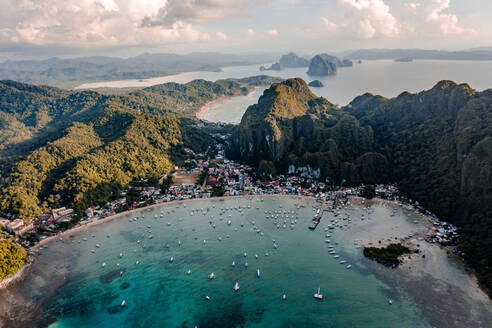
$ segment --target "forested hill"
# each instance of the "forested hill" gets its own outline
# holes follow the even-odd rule
[[[347,184],[397,182],[403,192],[443,218],[461,226],[462,238],[461,247],[465,252],[470,263],[477,269],[481,282],[490,290],[492,286],[492,182],[492,90],[477,92],[465,84],[458,85],[450,81],[441,81],[431,89],[417,94],[404,93],[392,99],[366,94],[355,99],[348,107],[338,108],[325,99],[315,97],[302,79],[293,79],[274,85],[265,92],[256,105],[250,106],[233,134],[234,146],[230,154],[257,165],[263,175],[279,172],[295,172],[308,176],[324,179],[338,184],[343,182]]]
[[[70,92],[50,87],[42,87],[10,81],[0,81],[0,171],[1,175],[0,216],[12,215],[25,219],[31,219],[54,205],[53,195],[62,195],[61,204],[72,205],[80,212],[89,206],[106,202],[114,190],[136,179],[160,176],[184,160],[186,147],[198,152],[204,152],[213,141],[207,129],[196,129],[190,115],[207,101],[226,95],[244,94],[251,86],[272,79],[265,77],[256,77],[243,80],[228,80],[213,82],[199,80],[183,85],[171,83],[136,91],[128,95],[109,96],[90,91]]]
[[[60,136],[61,131],[74,121],[86,123],[91,122],[99,115],[104,113],[104,109],[124,107],[130,111],[160,115],[171,113],[176,113],[192,116],[204,104],[220,97],[246,94],[254,87],[260,85],[269,85],[279,79],[261,75],[242,79],[231,79],[212,82],[201,80],[195,80],[185,84],[168,83],[134,91],[127,95],[104,95],[91,91],[71,92],[51,87],[33,85],[10,81],[0,81],[0,159],[6,159],[15,158],[35,148],[47,140]]]

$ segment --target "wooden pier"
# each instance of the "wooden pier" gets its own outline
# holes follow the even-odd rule
[[[332,211],[336,209],[337,203],[337,198],[333,199],[335,200],[330,200],[326,202],[325,202],[317,209],[321,210],[316,214],[312,220],[311,224],[309,225],[309,229],[313,230],[317,229],[316,228],[319,224],[323,215],[324,211]]]

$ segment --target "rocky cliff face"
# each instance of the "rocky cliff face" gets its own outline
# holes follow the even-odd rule
[[[337,67],[352,67],[353,63],[351,60],[345,59],[342,60],[337,57],[326,54],[319,54],[314,57],[310,62],[309,67],[308,74],[312,76],[325,76],[332,75],[336,74]]]
[[[324,58],[320,55],[316,55],[310,62],[309,67],[307,74],[313,76],[324,76],[335,75],[337,70],[337,67],[335,63]]]
[[[353,183],[357,183],[360,179],[355,169],[367,163],[356,160],[362,155],[373,150],[373,133],[370,127],[361,126],[355,117],[344,112],[323,98],[313,95],[303,80],[298,78],[272,85],[259,100],[258,104],[249,107],[234,134],[233,139],[235,154],[242,159],[257,165],[263,173],[270,173],[273,169],[284,172],[296,172],[315,178],[338,180],[347,171],[347,176]]]

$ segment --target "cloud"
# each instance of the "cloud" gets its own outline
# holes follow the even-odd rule
[[[244,16],[244,8],[257,4],[262,4],[270,2],[263,0],[251,0],[247,1],[241,0],[167,0],[159,9],[155,15],[145,17],[142,24],[146,26],[153,26],[160,25],[169,27],[178,22],[184,22],[192,24],[202,24],[227,18]]]
[[[224,41],[228,40],[228,37],[225,33],[221,32],[217,32],[216,35],[220,40]]]
[[[158,12],[164,1],[158,0],[23,0],[1,0],[8,3],[2,6],[0,17],[0,44],[19,43],[25,43],[37,45],[47,45],[51,44],[84,46],[97,45],[109,46],[114,45],[129,45],[179,43],[205,41],[210,39],[209,35],[194,29],[192,25],[179,19],[166,26],[142,26],[142,22],[145,18]]]
[[[250,36],[255,36],[256,34],[256,33],[253,29],[249,28],[247,31],[247,34]]]
[[[278,35],[278,31],[275,29],[269,29],[267,32],[268,35],[272,36],[276,36]]]
[[[450,4],[450,0],[431,0],[424,4],[419,4],[416,9],[416,14],[424,18],[425,22],[429,25],[436,27],[442,35],[449,36],[457,36],[465,34],[472,34],[476,32],[472,29],[459,26],[458,22],[458,18],[456,15],[443,13],[443,11],[449,8]]]
[[[321,17],[322,21],[327,31],[332,31],[337,29],[338,27],[338,25],[332,22],[327,18],[325,17]]]
[[[350,36],[358,38],[389,37],[396,37],[400,35],[401,31],[401,25],[395,17],[390,12],[389,6],[382,0],[338,0],[338,6],[346,11],[348,22],[346,22],[348,28],[346,32],[350,34]]]

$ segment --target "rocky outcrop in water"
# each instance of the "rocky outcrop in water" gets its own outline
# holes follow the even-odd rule
[[[324,86],[324,85],[321,81],[317,80],[315,80],[311,81],[308,85],[308,86],[313,87],[319,88]]]

